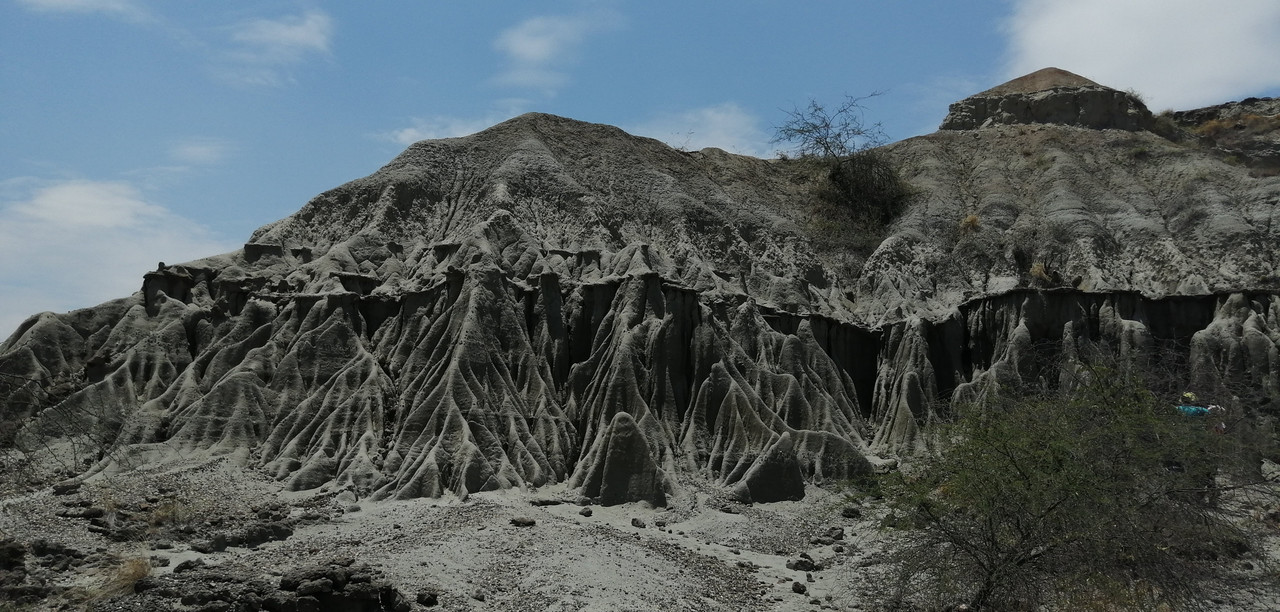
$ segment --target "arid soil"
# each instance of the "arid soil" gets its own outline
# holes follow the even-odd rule
[[[876,526],[886,509],[810,485],[805,500],[749,505],[730,500],[719,487],[689,479],[665,509],[641,502],[603,508],[568,494],[563,485],[431,499],[371,502],[327,486],[303,493],[285,493],[277,483],[218,460],[202,464],[135,471],[96,479],[62,495],[47,488],[0,501],[0,529],[9,539],[27,544],[45,539],[72,553],[28,557],[29,581],[49,587],[37,609],[221,609],[220,600],[239,610],[256,595],[261,602],[289,573],[312,566],[369,567],[402,595],[414,609],[473,610],[758,610],[844,609],[859,600],[860,576],[879,575],[880,543],[887,535]],[[116,575],[134,559],[147,560],[149,574],[111,594]],[[257,591],[215,585],[257,583],[265,587]],[[243,538],[257,529],[264,532],[263,542]]]
[[[666,508],[640,502],[604,508],[569,494],[562,485],[430,499],[372,502],[331,486],[304,492],[285,492],[278,483],[219,458],[98,477],[72,491],[44,489],[0,500],[0,533],[26,551],[22,580],[6,572],[6,596],[30,602],[19,610],[522,610],[878,610],[893,592],[895,575],[888,553],[902,533],[884,526],[890,507],[851,488],[828,490],[809,485],[804,500],[748,505],[727,499],[721,487],[689,477]],[[1205,610],[1267,610],[1278,606],[1276,500],[1241,498],[1234,511],[1256,537],[1257,550],[1226,562],[1224,577],[1206,594]]]

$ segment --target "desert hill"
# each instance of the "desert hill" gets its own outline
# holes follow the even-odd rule
[[[1027,362],[1028,347],[1048,342],[1068,353],[1083,340],[1130,352],[1177,347],[1195,385],[1231,378],[1256,388],[1259,406],[1280,393],[1277,310],[1280,182],[1195,141],[1154,134],[1156,120],[1136,98],[1057,69],[1046,69],[956,103],[941,131],[881,148],[913,190],[907,209],[866,248],[855,246],[864,228],[850,227],[844,243],[811,204],[814,178],[797,160],[758,160],[711,149],[689,153],[609,127],[541,114],[523,115],[468,137],[417,142],[377,172],[319,195],[294,215],[260,228],[239,251],[148,272],[139,293],[91,309],[31,317],[0,346],[0,371],[31,384],[9,385],[3,412],[17,441],[59,432],[92,439],[94,464],[75,477],[196,453],[231,456],[301,491],[334,481],[378,498],[408,498],[567,482],[592,499],[662,503],[682,473],[703,474],[744,500],[766,501],[801,496],[801,483],[848,478],[911,448],[935,409],[993,383],[1038,376]]]
[[[887,225],[871,223],[824,199],[824,173],[806,159],[754,159],[714,149],[683,151],[606,126],[543,114],[523,115],[467,137],[417,142],[372,175],[321,193],[292,215],[256,230],[241,250],[147,272],[137,293],[90,308],[31,316],[0,345],[0,457],[4,470],[0,549],[0,598],[69,609],[90,600],[102,610],[570,609],[796,610],[866,604],[881,586],[888,507],[854,504],[822,487],[887,469],[929,447],[931,426],[955,404],[1007,386],[1056,386],[1059,368],[1097,350],[1142,359],[1178,377],[1178,388],[1223,395],[1254,417],[1274,416],[1280,389],[1280,178],[1275,172],[1276,101],[1254,100],[1155,116],[1136,97],[1059,69],[1045,69],[958,101],[938,132],[875,149],[909,188],[904,208]],[[1249,564],[1210,608],[1272,607],[1280,601],[1256,582],[1266,569]],[[111,570],[98,596],[77,590]]]

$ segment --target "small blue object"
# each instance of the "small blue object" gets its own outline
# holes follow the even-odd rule
[[[1187,405],[1180,405],[1176,407],[1182,414],[1189,416],[1203,416],[1208,415],[1209,411],[1208,407]]]

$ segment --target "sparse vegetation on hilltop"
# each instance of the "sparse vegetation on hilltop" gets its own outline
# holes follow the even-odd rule
[[[789,143],[794,147],[787,153],[821,177],[816,186],[813,228],[820,239],[827,238],[867,254],[878,245],[886,227],[902,212],[910,194],[909,188],[889,158],[876,149],[888,141],[879,123],[866,123],[862,102],[878,93],[862,97],[847,96],[840,105],[830,108],[812,99],[803,109],[797,107],[787,113],[788,119],[775,129],[774,143]]]

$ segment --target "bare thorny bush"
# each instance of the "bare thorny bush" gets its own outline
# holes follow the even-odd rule
[[[1062,383],[1055,388],[1006,389],[982,403],[957,408],[954,422],[942,432],[943,447],[890,489],[905,542],[895,555],[899,579],[885,606],[892,609],[941,609],[964,602],[973,609],[1030,610],[1044,605],[1097,610],[1146,609],[1187,605],[1218,572],[1222,560],[1248,551],[1250,536],[1224,513],[1225,494],[1271,491],[1257,468],[1262,456],[1273,455],[1273,438],[1248,419],[1233,419],[1230,424],[1179,413],[1168,396],[1172,385],[1135,361],[1114,359],[1059,364]],[[1244,409],[1229,406],[1227,416]]]
[[[788,120],[775,128],[774,143],[789,143],[794,147],[789,153],[804,169],[820,177],[815,186],[811,229],[821,238],[829,237],[855,250],[870,253],[880,241],[886,227],[903,211],[911,191],[889,158],[877,148],[888,141],[879,123],[867,123],[864,118],[864,101],[879,94],[862,97],[847,96],[840,105],[830,108],[812,100],[804,107],[787,112]]]
[[[94,462],[103,459],[112,448],[122,421],[118,408],[104,407],[96,411],[85,408],[77,403],[63,401],[73,392],[84,386],[82,380],[63,380],[53,384],[43,384],[40,380],[8,373],[0,373],[0,437],[0,493],[17,491],[81,473]]]

